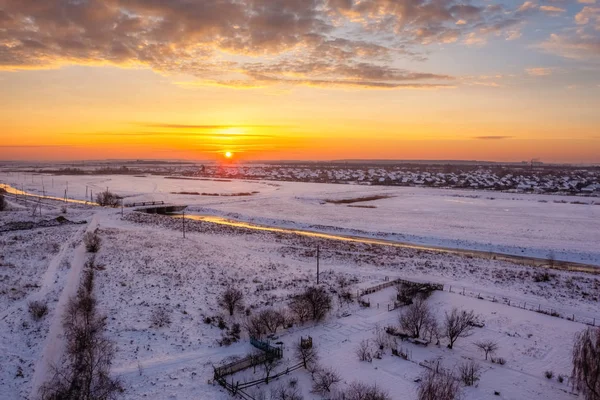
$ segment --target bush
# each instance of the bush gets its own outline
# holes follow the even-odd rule
[[[119,206],[119,197],[113,193],[107,190],[96,195],[96,203],[101,206],[115,207]]]
[[[290,310],[296,315],[297,319],[301,322],[311,319],[315,321],[319,321],[323,319],[331,309],[332,305],[332,299],[330,294],[326,292],[324,288],[320,287],[308,287],[304,293],[294,297],[290,303]]]
[[[553,371],[549,370],[547,370],[546,372],[545,370],[544,376],[548,379],[552,379],[554,375]]]
[[[33,319],[37,321],[41,319],[47,314],[48,310],[48,308],[46,304],[40,301],[32,301],[28,303],[28,309],[30,314]]]
[[[348,389],[338,395],[335,399],[338,400],[392,400],[391,396],[386,392],[379,388],[374,384],[367,384],[359,382],[354,382],[350,384]]]
[[[356,353],[360,361],[366,361],[371,362],[372,360],[372,356],[371,351],[368,340],[362,340],[356,350]]]
[[[425,372],[425,373],[421,378],[417,392],[418,396],[418,400],[456,400],[460,398],[460,385],[453,375],[447,371],[436,366],[436,367]]]
[[[292,387],[290,380],[290,385],[287,387],[283,384],[272,390],[270,400],[302,400],[303,398],[299,389],[294,385]]]
[[[86,232],[83,239],[86,248],[88,252],[95,253],[99,251],[101,243],[101,238],[98,236],[97,231],[93,231],[95,232]]]
[[[165,326],[169,326],[171,323],[171,318],[169,313],[164,307],[159,307],[154,309],[151,313],[150,318],[151,326],[161,328]]]
[[[480,379],[481,373],[481,367],[473,361],[467,361],[459,366],[458,369],[460,376],[461,381],[463,382],[465,386],[474,386],[476,382]]]
[[[496,357],[498,358],[491,358],[491,362],[494,363],[501,365],[505,365],[506,364],[506,360],[505,359],[501,357]]]
[[[0,193],[0,211],[2,211],[6,210],[7,207],[7,203],[5,199],[3,194]]]

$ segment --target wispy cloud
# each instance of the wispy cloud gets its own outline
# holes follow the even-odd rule
[[[553,70],[552,68],[544,67],[537,67],[533,68],[528,68],[526,69],[526,73],[531,76],[548,76],[552,74]]]
[[[196,130],[221,130],[235,128],[277,128],[284,127],[284,125],[251,125],[253,124],[245,125],[218,125],[206,124],[208,125],[200,124],[185,124],[163,123],[146,123],[134,122],[133,124],[143,127],[172,129],[183,130],[181,129],[187,130],[191,129]]]
[[[562,13],[566,12],[566,9],[554,6],[547,5],[543,5],[539,7],[540,10],[548,14],[553,15],[559,15]]]
[[[509,139],[513,137],[511,136],[496,136],[493,135],[489,136],[479,136],[473,137],[473,139],[484,140],[498,140]]]

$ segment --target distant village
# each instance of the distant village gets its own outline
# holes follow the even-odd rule
[[[547,193],[577,195],[600,196],[600,168],[533,168],[441,165],[437,166],[380,166],[376,167],[331,165],[321,166],[317,164],[308,166],[292,165],[264,165],[206,166],[200,170],[194,169],[184,171],[183,175],[222,178],[264,179],[280,181],[289,181],[373,185],[457,188],[487,190],[521,193]]]

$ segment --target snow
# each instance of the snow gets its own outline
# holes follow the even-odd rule
[[[551,254],[559,260],[600,265],[600,249],[597,245],[600,241],[600,207],[593,198],[479,192],[475,191],[416,188],[396,188],[289,182],[230,181],[176,179],[168,179],[158,176],[137,177],[125,176],[57,176],[53,178],[54,188],[46,186],[50,178],[40,175],[22,183],[26,191],[41,193],[43,180],[45,192],[62,197],[67,186],[69,197],[83,200],[88,189],[97,193],[108,188],[118,194],[126,197],[126,202],[160,200],[171,203],[190,205],[190,212],[228,217],[244,221],[289,228],[302,228],[331,233],[346,233],[368,237],[377,237],[417,244],[495,252],[546,258]],[[384,194],[391,198],[355,204],[374,206],[368,209],[343,205],[326,204],[324,200],[353,198]],[[0,175],[0,180],[21,188],[17,175]],[[172,192],[220,193],[224,196],[200,196],[171,194]],[[230,196],[234,194],[258,192],[248,196]]]
[[[363,339],[374,340],[377,328],[398,324],[400,309],[387,311],[396,290],[390,288],[367,296],[372,307],[363,309],[357,304],[341,305],[334,294],[334,309],[323,322],[302,324],[278,332],[275,340],[284,342],[284,362],[281,368],[294,363],[292,347],[302,336],[310,335],[318,348],[322,364],[334,368],[342,378],[340,389],[356,380],[377,384],[397,399],[416,399],[417,379],[425,370],[417,363],[440,358],[450,368],[470,358],[480,363],[484,371],[477,387],[464,388],[465,399],[572,399],[570,383],[543,377],[546,370],[568,377],[573,336],[588,325],[515,307],[524,302],[554,309],[563,316],[576,315],[576,321],[599,319],[600,279],[592,274],[551,270],[548,282],[535,281],[541,269],[503,261],[412,249],[251,230],[197,221],[186,222],[186,239],[182,239],[180,220],[165,216],[138,214],[127,208],[123,219],[119,210],[70,203],[64,215],[59,202],[45,200],[41,217],[32,217],[29,204],[9,196],[13,209],[0,214],[0,226],[17,221],[38,221],[63,215],[73,221],[85,220],[87,225],[66,225],[0,233],[1,259],[0,393],[7,398],[35,398],[37,389],[50,375],[48,366],[61,356],[61,316],[67,298],[75,292],[82,266],[88,256],[81,242],[84,231],[97,228],[103,244],[95,260],[104,267],[97,272],[95,292],[101,309],[108,317],[107,334],[119,347],[111,371],[125,383],[123,398],[227,399],[231,396],[213,382],[213,366],[253,351],[244,333],[240,342],[227,347],[217,344],[223,333],[215,323],[205,324],[205,317],[221,317],[228,326],[244,320],[243,312],[229,318],[217,304],[217,297],[226,285],[234,285],[245,293],[245,304],[252,314],[265,307],[284,307],[291,296],[315,281],[315,248],[321,246],[321,281],[328,290],[339,291],[338,277],[352,278],[351,293],[395,278],[442,283],[447,290],[434,293],[428,301],[440,320],[452,306],[477,312],[486,323],[470,337],[460,339],[453,350],[433,344],[423,347],[404,342],[398,344],[411,354],[410,362],[391,355],[389,350],[371,363],[359,361],[354,350]],[[54,176],[54,188],[47,186],[51,178],[44,178],[46,194],[62,196],[68,179],[70,197],[84,200],[86,185],[96,193],[107,188],[133,201],[159,200],[188,205],[191,213],[216,215],[276,226],[386,238],[470,249],[500,250],[510,253],[545,257],[552,250],[558,259],[600,263],[598,225],[600,209],[591,199],[576,198],[589,204],[571,204],[572,199],[563,197],[479,192],[452,190],[233,180],[229,182],[167,179],[157,176]],[[301,369],[257,389],[266,390],[296,378],[306,400],[321,398],[311,392],[310,373]],[[507,359],[506,366],[488,362],[472,343],[484,339],[496,340],[501,348],[496,355]],[[50,312],[41,322],[32,321],[27,311],[28,300],[47,300]],[[377,208],[361,208],[325,203],[328,199],[350,199],[378,195],[392,197],[349,205],[371,205]],[[167,307],[173,320],[169,327],[151,327],[150,313],[158,307]],[[23,184],[25,191],[41,193],[41,175]],[[260,368],[235,374],[234,379],[251,380],[261,377]],[[230,196],[174,195],[182,191],[217,193]],[[20,187],[15,175],[3,174],[0,181]],[[248,197],[230,195],[256,192]],[[24,376],[15,378],[19,366]],[[481,300],[476,295],[499,301]]]

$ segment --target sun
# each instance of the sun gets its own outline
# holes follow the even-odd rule
[[[229,159],[230,157],[231,159],[233,155],[232,152],[228,151],[226,152],[225,153],[225,157]]]

